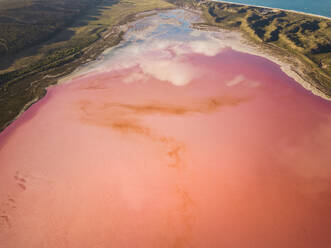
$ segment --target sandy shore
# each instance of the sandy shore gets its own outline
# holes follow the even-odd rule
[[[264,6],[259,5],[255,5],[239,3],[228,1],[210,0],[210,1],[214,2],[227,3],[239,5],[248,6],[256,7],[261,8],[269,9],[271,10],[282,11],[294,13],[305,15],[316,17],[322,18],[326,19],[331,20],[331,18],[329,17],[324,16],[320,15],[314,14],[298,11],[286,9],[276,8]]]

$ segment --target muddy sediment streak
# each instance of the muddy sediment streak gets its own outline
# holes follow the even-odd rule
[[[147,18],[153,25],[146,23],[128,33],[126,42],[105,53],[99,61],[89,64],[67,82],[50,88],[45,98],[33,106],[0,135],[0,246],[8,248],[31,248],[54,247],[58,248],[121,247],[236,247],[240,248],[325,247],[330,244],[331,172],[329,152],[331,148],[331,107],[329,102],[311,94],[282,72],[279,66],[264,58],[234,51],[216,41],[209,33],[192,30],[183,11],[170,11]]]

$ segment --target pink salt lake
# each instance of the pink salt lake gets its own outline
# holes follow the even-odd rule
[[[178,86],[144,73],[139,66],[89,74],[51,88],[43,99],[34,105],[0,135],[0,247],[11,248],[67,247],[72,248],[140,247],[263,248],[289,247],[294,248],[328,247],[331,243],[331,104],[307,91],[281,71],[277,65],[263,58],[226,49],[212,57],[192,52],[181,57],[194,68],[199,68],[200,74],[185,85]],[[144,75],[129,83],[125,80],[131,75]]]

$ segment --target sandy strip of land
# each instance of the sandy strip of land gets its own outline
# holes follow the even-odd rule
[[[324,16],[320,15],[314,14],[298,11],[286,9],[277,8],[264,6],[259,5],[255,5],[239,3],[228,1],[212,0],[208,0],[213,2],[228,3],[238,5],[249,6],[261,8],[273,10],[278,11],[282,11],[294,13],[305,15],[316,17],[322,18],[326,19],[331,20],[331,18],[329,17]]]

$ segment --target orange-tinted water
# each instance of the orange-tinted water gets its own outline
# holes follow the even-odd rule
[[[33,106],[0,135],[0,246],[6,248],[68,247],[72,248],[95,247],[179,247],[270,248],[274,247],[323,248],[331,245],[331,104],[306,91],[281,71],[278,66],[262,58],[225,49],[215,57],[192,53],[183,55],[181,61],[189,64],[194,77],[189,83],[179,87],[143,73],[139,66],[107,72],[92,73],[68,83],[51,88],[45,98]],[[136,80],[126,80],[132,74]]]

